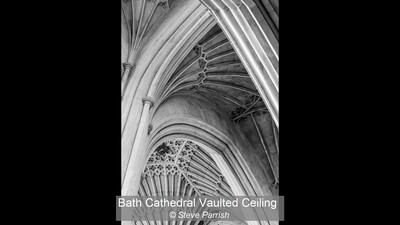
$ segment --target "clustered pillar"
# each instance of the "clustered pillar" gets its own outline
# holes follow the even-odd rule
[[[140,176],[144,167],[146,163],[146,159],[148,152],[143,150],[148,148],[146,148],[146,143],[148,135],[148,130],[150,111],[151,107],[155,104],[152,98],[147,96],[142,99],[143,104],[143,108],[138,128],[137,134],[135,138],[133,147],[129,158],[128,165],[123,181],[121,195],[135,195],[137,194],[140,182]]]

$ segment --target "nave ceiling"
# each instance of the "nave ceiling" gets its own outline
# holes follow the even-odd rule
[[[157,100],[159,104],[169,98],[180,96],[189,96],[204,99],[238,126],[253,147],[265,152],[265,158],[259,159],[266,162],[267,168],[264,168],[265,173],[271,181],[271,188],[278,188],[279,178],[279,134],[266,106],[240,58],[219,25],[215,23],[193,47],[182,60],[160,89]],[[153,162],[149,161],[143,174],[139,191],[141,195],[152,194],[162,195],[167,194],[203,195],[224,194],[232,194],[229,187],[220,175],[218,169],[205,153],[189,143],[182,145],[199,152],[190,159],[194,166],[181,168],[177,162],[180,150],[167,153],[174,158],[174,162],[161,162],[156,159],[161,148],[175,149],[177,139],[167,143],[151,154],[150,160],[156,160]],[[153,31],[173,7],[181,1],[177,0],[122,0],[121,6],[122,26],[122,51],[121,76],[122,98],[128,82],[136,77],[130,71],[134,73],[135,59],[140,53],[141,48],[151,37]],[[278,12],[277,1],[261,1],[270,16],[268,20],[273,27],[278,39]],[[191,175],[186,177],[182,175],[189,172]],[[132,68],[126,73],[125,67]],[[126,64],[131,60],[134,64]],[[167,167],[167,176],[164,175]]]

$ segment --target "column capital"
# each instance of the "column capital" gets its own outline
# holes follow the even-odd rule
[[[146,103],[150,105],[150,109],[154,104],[154,101],[152,97],[148,96],[144,97],[142,99],[143,104],[147,104]]]
[[[126,69],[132,70],[134,66],[133,64],[129,62],[124,62],[126,63],[123,63],[124,70],[128,70]]]

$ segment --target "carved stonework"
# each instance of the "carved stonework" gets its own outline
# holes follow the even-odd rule
[[[169,8],[168,0],[149,0],[153,2],[154,2],[154,3],[159,5],[160,6],[165,10],[168,10]]]
[[[237,108],[233,111],[232,111],[230,115],[232,118],[233,119],[240,115],[246,111],[246,109],[242,107],[239,107]]]
[[[204,70],[206,67],[207,63],[205,59],[201,58],[199,60],[199,67]]]
[[[190,164],[190,162],[192,157],[194,153],[193,151],[194,147],[189,146],[194,143],[181,139],[173,139],[159,146],[153,153],[150,157],[147,165],[144,171],[144,174],[149,175],[157,175],[174,174],[180,170],[185,172]]]
[[[194,52],[199,56],[202,52],[202,47],[200,45],[196,45],[193,49]]]
[[[208,192],[208,194],[225,193],[231,193],[231,190],[227,190],[226,187],[229,187],[221,172],[217,167],[215,162],[205,153],[203,149],[193,142],[189,140],[181,139],[173,139],[163,143],[153,151],[149,158],[146,166],[142,174],[142,180],[147,186],[150,182],[153,185],[160,185],[160,182],[165,182],[162,188],[157,186],[154,190],[162,189],[172,194],[182,191],[185,193],[190,190],[194,190],[195,194],[201,195],[204,185],[212,187],[213,193]],[[203,179],[206,174],[210,175],[207,179]],[[179,189],[180,186],[187,187],[183,190]],[[169,189],[174,186],[174,191]],[[172,184],[172,183],[177,182],[179,183]]]

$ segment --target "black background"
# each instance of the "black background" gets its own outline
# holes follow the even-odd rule
[[[64,2],[52,1],[48,2],[17,2],[12,6],[3,6],[3,25],[2,93],[3,152],[2,162],[5,192],[3,196],[12,198],[5,203],[10,213],[4,215],[10,219],[32,222],[57,222],[119,224],[115,219],[115,198],[120,192],[120,1],[96,1]],[[285,198],[285,224],[310,223],[320,224],[324,221],[341,221],[346,212],[353,214],[366,190],[368,194],[382,194],[382,176],[378,170],[384,157],[382,151],[389,152],[383,145],[389,137],[387,130],[380,127],[387,115],[384,106],[396,105],[395,100],[385,104],[381,95],[392,96],[394,89],[387,88],[394,73],[387,71],[390,59],[380,51],[387,40],[382,23],[376,21],[380,16],[371,16],[371,12],[377,13],[373,4],[366,8],[361,4],[343,6],[338,3],[319,1],[280,2],[280,146],[280,192]],[[376,89],[385,84],[384,90]],[[358,220],[363,216],[352,216]],[[371,209],[362,213],[368,214]]]

